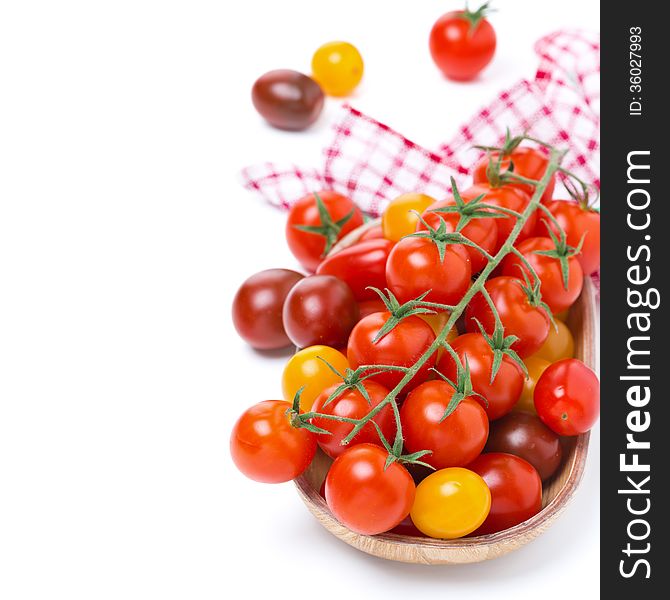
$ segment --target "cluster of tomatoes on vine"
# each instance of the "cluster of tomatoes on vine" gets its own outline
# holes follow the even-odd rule
[[[294,345],[299,349],[288,362],[281,377],[284,400],[268,400],[251,407],[238,419],[231,436],[231,452],[238,469],[259,482],[284,482],[300,476],[310,464],[318,447],[333,459],[322,492],[333,515],[352,531],[372,535],[388,531],[441,538],[492,533],[517,525],[542,510],[542,482],[552,477],[562,462],[561,436],[575,436],[591,429],[599,414],[599,385],[595,374],[574,356],[573,335],[562,319],[581,293],[584,278],[599,267],[599,213],[589,206],[587,187],[567,184],[571,200],[552,200],[556,169],[540,141],[508,135],[502,148],[485,148],[487,154],[473,170],[473,185],[460,191],[452,180],[452,193],[440,201],[420,193],[403,194],[389,203],[378,225],[364,225],[365,216],[350,199],[333,191],[321,191],[302,198],[292,206],[285,229],[289,248],[310,276],[279,268],[261,272],[244,281],[233,302],[233,321],[240,335],[254,347],[265,349]],[[361,227],[355,242],[331,251],[345,235]]]

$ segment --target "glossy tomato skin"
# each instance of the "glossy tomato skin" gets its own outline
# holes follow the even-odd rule
[[[564,285],[560,262],[557,258],[536,254],[536,251],[555,250],[554,241],[546,237],[534,237],[525,240],[517,245],[517,249],[528,260],[540,279],[542,298],[554,314],[559,313],[569,308],[580,295],[583,285],[583,274],[580,264],[574,256],[568,258],[569,275],[567,290]],[[525,270],[532,282],[532,276],[516,255],[508,254],[501,263],[501,274],[513,277],[522,278],[521,269]]]
[[[552,364],[546,369],[537,382],[534,393],[534,401],[538,416],[551,429],[559,435],[570,436],[581,434],[591,429],[597,420],[599,415],[600,397],[599,381],[594,372],[578,359],[565,359]]]
[[[562,455],[562,448],[559,437],[543,423],[537,416],[523,412],[512,412],[492,424],[485,450],[486,453],[497,452],[512,454],[525,460],[535,468],[543,481],[552,476],[560,466]]]
[[[329,396],[338,388],[338,383],[326,389],[319,396],[312,407],[312,411],[330,415],[358,419],[363,417],[386,398],[390,390],[373,381],[367,380],[362,383],[370,398],[370,404],[363,396],[359,390],[349,388],[326,405]],[[324,418],[314,417],[310,422],[318,427],[327,430],[331,434],[316,434],[318,443],[322,450],[331,457],[335,458],[354,445],[362,443],[382,444],[373,422],[368,423],[353,439],[349,445],[341,445],[342,440],[353,430],[353,425]],[[395,420],[392,408],[390,404],[383,408],[373,419],[377,424],[388,441],[392,442],[396,432]]]
[[[254,348],[263,350],[280,348],[288,346],[292,343],[285,332],[282,320],[282,310],[284,302],[290,290],[304,276],[299,273],[286,269],[269,269],[257,273],[245,280],[234,297],[232,309],[232,315],[234,326],[241,337]]]
[[[323,226],[314,194],[309,194],[296,202],[289,210],[285,232],[288,245],[292,253],[304,268],[310,272],[314,272],[323,259],[326,246],[326,240],[322,235],[297,229],[296,226]],[[342,227],[337,237],[340,239],[349,232],[363,224],[363,216],[360,210],[349,198],[330,190],[317,191],[333,222],[343,219],[353,210],[353,215]]]
[[[291,289],[285,301],[283,309],[283,324],[288,337],[297,347],[302,348],[319,344],[336,347],[346,344],[350,331],[357,322],[359,309],[351,289],[341,280],[331,275],[313,275],[303,279]]]
[[[551,325],[547,338],[542,346],[532,355],[551,362],[553,362],[566,358],[572,358],[574,355],[574,338],[571,332],[565,323],[556,317],[554,320],[556,326]]]
[[[473,28],[471,24],[465,17],[463,11],[453,11],[445,14],[438,19],[431,30],[429,40],[429,46],[432,58],[439,69],[448,78],[457,81],[466,81],[474,79],[490,62],[495,52],[496,44],[496,37],[494,29],[484,17]]]
[[[401,238],[414,232],[419,222],[418,216],[414,211],[420,214],[429,206],[435,202],[435,199],[427,195],[418,193],[407,193],[399,196],[390,202],[382,214],[382,229],[384,237],[394,242],[398,242]]]
[[[364,67],[363,60],[357,48],[348,42],[338,41],[333,41],[320,46],[313,56],[311,65],[314,79],[319,83],[326,94],[339,97],[349,95],[357,86],[363,77]]]
[[[424,534],[434,538],[445,539],[453,539],[462,537],[477,529],[485,520],[491,507],[491,494],[484,480],[476,473],[468,469],[456,467],[434,471],[417,486],[415,499],[410,515],[413,523]]]
[[[551,363],[548,361],[535,355],[523,359],[529,376],[524,380],[524,386],[520,397],[516,405],[514,406],[513,411],[520,411],[532,414],[537,415],[533,399],[535,386],[541,375]]]
[[[316,273],[336,276],[347,284],[351,289],[357,301],[380,298],[374,290],[366,289],[370,287],[375,287],[382,290],[386,289],[386,277],[385,272],[386,262],[394,244],[388,240],[382,239],[373,239],[352,245],[326,257],[317,269]]]
[[[377,297],[377,299],[364,300],[359,302],[359,321],[371,314],[378,312],[383,312],[387,310],[385,305],[381,299]]]
[[[425,300],[451,305],[457,304],[470,286],[471,266],[468,254],[462,244],[451,244],[446,247],[443,260],[440,260],[438,248],[429,238],[403,238],[392,250],[386,263],[386,278],[390,289],[401,303],[409,301],[430,290]]]
[[[374,226],[369,228],[361,234],[359,238],[357,243],[361,243],[361,242],[373,239],[385,239],[381,225],[377,225],[379,226]]]
[[[325,494],[327,503],[332,513],[340,522],[353,531],[365,535],[374,535],[388,531],[398,525],[409,513],[413,503],[416,489],[414,482],[406,469],[395,461],[385,470],[385,464],[388,454],[382,447],[371,444],[359,444],[348,449],[333,462],[326,477]]]
[[[372,341],[391,315],[388,311],[369,315],[357,323],[351,333],[347,348],[347,356],[352,369],[365,365],[378,364],[411,367],[435,340],[435,335],[430,325],[415,315],[406,317],[390,332],[375,343]],[[401,392],[405,393],[428,379],[431,367],[435,366],[435,356],[433,353]],[[402,380],[403,373],[396,371],[388,371],[369,378],[391,390]]]
[[[508,171],[511,162],[514,166],[514,172],[520,176],[537,181],[541,180],[549,164],[549,156],[539,149],[526,146],[519,146],[501,160],[501,172]],[[473,182],[476,184],[488,182],[487,169],[489,162],[488,157],[484,156],[475,166],[473,170]],[[544,203],[549,202],[552,198],[555,185],[555,174],[550,180],[540,200]],[[536,188],[530,184],[518,183],[507,183],[506,186],[515,187],[522,190],[532,197]],[[493,151],[490,156],[494,161],[498,161],[499,153]]]
[[[291,407],[291,403],[275,400],[269,400],[257,404],[247,409],[237,421],[231,434],[230,449],[233,460],[240,471],[253,480],[265,483],[282,483],[298,477],[309,465],[316,451],[316,439],[314,434],[303,428],[296,428],[291,425],[287,412]]]
[[[475,536],[493,533],[510,528],[530,518],[539,512],[542,506],[542,482],[538,473],[532,465],[520,457],[505,453],[493,452],[480,455],[468,468],[477,473],[483,478],[491,492],[491,506],[489,514],[483,524],[474,532]]]
[[[575,201],[554,200],[547,203],[547,206],[565,232],[567,244],[576,248],[584,235],[584,240],[581,252],[576,257],[580,264],[585,275],[590,275],[600,267],[600,215],[597,211],[583,207]],[[536,236],[547,236],[547,225],[558,235],[558,230],[546,217],[540,218],[536,227]]]
[[[423,383],[410,392],[401,407],[401,419],[406,448],[411,453],[423,450],[430,450],[431,454],[426,455],[421,459],[437,469],[467,465],[481,453],[486,443],[489,430],[489,425],[486,413],[479,403],[469,397],[461,401],[453,412],[445,419],[441,421],[455,390],[444,380],[435,380]]]
[[[465,333],[456,339],[450,344],[464,365],[467,356],[474,391],[485,397],[488,403],[484,408],[490,420],[495,420],[510,412],[520,397],[523,388],[524,374],[520,366],[513,361],[509,356],[504,355],[501,365],[494,381],[490,383],[493,361],[493,351],[482,335],[478,333]],[[437,369],[454,382],[457,375],[456,365],[450,354],[445,351],[438,364]]]
[[[517,278],[506,276],[500,276],[488,280],[485,286],[499,314],[506,335],[516,335],[519,339],[511,346],[522,358],[531,355],[541,348],[549,334],[551,322],[546,310],[540,306],[532,306],[522,288],[522,282]],[[495,316],[483,294],[477,293],[466,308],[465,317],[467,332],[480,332],[477,321],[483,326],[488,335],[492,335],[495,328]]]

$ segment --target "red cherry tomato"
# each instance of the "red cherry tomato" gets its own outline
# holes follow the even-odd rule
[[[444,380],[427,381],[416,388],[407,396],[401,407],[401,419],[406,448],[410,453],[428,449],[432,452],[421,459],[437,469],[467,465],[479,455],[485,446],[489,429],[488,419],[486,413],[478,402],[470,398],[461,401],[453,412],[447,417],[442,419],[455,390]]]
[[[585,275],[589,275],[600,267],[600,214],[595,210],[581,206],[578,202],[555,200],[547,203],[547,206],[565,232],[567,243],[573,247],[577,247],[584,235],[584,240],[581,252],[575,256],[580,264]],[[546,216],[541,215],[536,228],[536,236],[547,236],[547,225],[551,226],[552,230],[558,235],[557,229]]]
[[[385,465],[388,454],[382,447],[370,444],[359,444],[347,450],[334,461],[326,477],[325,492],[327,504],[335,517],[348,528],[358,533],[366,535],[375,535],[392,529],[402,522],[409,513],[413,503],[416,489],[414,482],[406,469],[395,461],[386,468]]]
[[[231,434],[230,449],[233,460],[240,471],[251,479],[266,483],[279,483],[291,480],[299,476],[309,465],[316,451],[316,436],[305,429],[292,426],[287,412],[292,406],[286,401],[270,400],[256,404],[243,413],[236,423]]]
[[[506,335],[515,335],[520,339],[511,346],[522,358],[529,356],[541,348],[548,336],[551,325],[550,319],[545,309],[540,306],[533,306],[522,286],[522,282],[517,278],[505,276],[491,278],[486,282],[485,286],[498,312]],[[486,299],[482,294],[478,292],[468,305],[465,315],[467,332],[480,332],[476,319],[480,322],[488,334],[492,335],[495,328],[495,317]]]
[[[286,227],[286,237],[289,248],[301,265],[310,272],[314,272],[334,243],[348,232],[363,224],[363,216],[360,210],[350,199],[335,192],[326,190],[318,192],[318,196],[322,202],[327,214],[325,223],[320,212],[315,194],[307,195],[296,202],[289,211]],[[301,227],[309,227],[312,231],[306,231]],[[345,218],[346,222],[342,223]]]
[[[473,534],[475,536],[493,533],[507,529],[525,521],[539,512],[542,507],[542,483],[539,475],[535,468],[522,458],[509,454],[495,452],[480,455],[468,468],[481,476],[491,491],[491,506],[489,514],[484,522]]]
[[[409,301],[430,290],[425,300],[451,305],[457,304],[470,286],[471,270],[470,260],[464,247],[460,244],[450,244],[446,246],[443,259],[441,261],[437,245],[431,239],[406,237],[398,242],[389,255],[386,266],[386,277],[389,288],[401,303]]]
[[[403,319],[388,333],[376,342],[372,341],[392,314],[388,312],[382,312],[369,315],[357,323],[350,335],[347,350],[347,357],[353,370],[362,365],[370,365],[379,364],[406,367],[411,367],[435,340],[435,334],[429,324],[416,316],[410,316]],[[433,353],[401,392],[406,392],[427,379],[430,374],[430,369],[435,363],[435,356]],[[391,390],[400,382],[404,375],[401,371],[388,371],[375,375],[371,378]]]
[[[559,259],[553,257],[537,254],[537,251],[555,250],[555,244],[549,237],[537,237],[527,239],[518,245],[517,249],[528,260],[540,279],[542,299],[555,315],[569,308],[580,295],[583,285],[583,273],[580,265],[575,256],[568,257],[568,285],[567,290],[564,286],[563,276]],[[503,275],[519,278],[523,277],[520,269],[524,269],[532,282],[532,276],[517,256],[509,253],[503,260],[501,264],[501,270]]]
[[[437,20],[430,33],[429,44],[431,55],[435,63],[445,76],[456,81],[465,81],[474,79],[481,70],[488,65],[493,57],[496,46],[496,37],[494,29],[486,18],[486,4],[476,11],[463,10],[446,13]]]
[[[369,228],[363,232],[357,242],[361,242],[373,239],[385,239],[381,225],[377,225]]]
[[[524,374],[520,366],[508,355],[504,354],[501,365],[492,384],[491,378],[494,356],[493,351],[483,336],[477,333],[467,333],[456,338],[450,345],[459,357],[463,366],[467,357],[474,391],[483,396],[488,403],[484,408],[490,420],[499,418],[511,411],[523,391]],[[445,351],[438,364],[437,369],[454,382],[457,375],[456,364],[449,353]]]
[[[570,436],[581,434],[591,429],[598,419],[600,402],[599,382],[594,372],[578,359],[564,359],[550,365],[541,375],[535,387],[534,396],[534,403],[539,417],[547,426],[559,435]]]
[[[359,320],[361,320],[367,316],[374,313],[379,312],[383,312],[387,310],[385,305],[381,299],[378,297],[375,299],[366,300],[358,302],[359,308]]]
[[[362,384],[369,396],[369,402],[357,389],[348,389],[326,404],[330,394],[337,389],[338,385],[333,385],[322,392],[313,405],[312,411],[335,416],[357,419],[364,417],[370,410],[382,402],[389,393],[388,389],[371,380],[366,380]],[[348,448],[356,444],[365,443],[372,443],[381,444],[381,440],[372,422],[367,423],[363,429],[354,437],[349,446],[341,445],[342,440],[354,429],[352,424],[324,418],[314,417],[310,422],[320,428],[327,430],[331,434],[317,434],[317,442],[326,454],[334,458],[340,455]],[[373,419],[380,428],[386,439],[392,442],[396,432],[395,420],[393,410],[390,404],[383,408]]]
[[[383,239],[374,239],[358,243],[328,256],[317,268],[317,274],[324,274],[336,276],[347,284],[352,290],[358,301],[379,298],[375,291],[366,288],[373,287],[384,290],[387,286],[385,272],[386,262],[390,252],[394,245],[391,241]]]

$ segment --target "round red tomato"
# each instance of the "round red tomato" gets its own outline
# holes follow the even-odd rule
[[[236,423],[231,434],[230,449],[233,460],[240,471],[251,479],[266,483],[279,483],[291,480],[299,476],[309,465],[316,451],[316,436],[303,428],[296,428],[291,424],[288,412],[291,408],[291,404],[285,401],[269,400],[256,404],[245,411]]]
[[[476,11],[464,10],[450,12],[443,15],[436,21],[430,33],[429,44],[431,55],[435,63],[445,76],[456,81],[466,81],[475,78],[482,69],[487,66],[493,57],[496,46],[496,37],[494,29],[485,17],[487,10],[487,3]]]
[[[591,429],[597,420],[599,415],[600,397],[599,381],[594,372],[578,359],[564,359],[550,365],[541,375],[535,387],[534,402],[538,416],[547,426],[559,435],[570,436],[581,434]]]
[[[450,415],[443,419],[447,407],[454,394],[454,389],[444,380],[427,381],[416,388],[407,396],[401,407],[401,419],[406,448],[411,453],[429,449],[431,452],[420,459],[438,469],[467,465],[479,455],[485,446],[489,430],[488,419],[486,413],[478,402],[471,398],[467,398],[461,401]]]
[[[480,455],[468,468],[481,476],[489,487],[491,494],[491,506],[489,514],[484,522],[473,534],[475,536],[493,533],[507,529],[525,521],[539,512],[542,507],[542,484],[539,474],[531,464],[519,457],[504,453],[494,452]]]
[[[363,223],[363,216],[361,211],[350,199],[335,192],[326,190],[300,198],[290,209],[286,226],[286,238],[290,250],[303,267],[309,271],[313,272],[337,240]]]
[[[373,239],[358,243],[328,256],[317,268],[317,274],[324,274],[336,276],[347,284],[353,292],[357,300],[379,299],[377,293],[366,288],[373,287],[384,290],[387,286],[385,272],[386,262],[394,243],[385,239]]]
[[[425,300],[450,305],[457,304],[470,286],[471,270],[470,260],[464,246],[460,244],[446,244],[443,259],[440,258],[438,247],[434,241],[428,238],[416,237],[405,237],[396,244],[389,255],[386,266],[386,277],[389,288],[401,303],[411,300],[430,290]]]
[[[359,444],[348,449],[333,462],[326,477],[325,490],[326,501],[334,516],[344,525],[355,532],[366,535],[374,535],[388,531],[398,525],[409,514],[415,495],[416,487],[412,478],[405,467],[395,462],[384,468],[388,454],[381,446],[370,444]]]
[[[383,312],[387,310],[385,305],[383,301],[378,297],[375,299],[365,300],[359,302],[359,320],[360,320],[371,314],[378,312]]]
[[[367,230],[363,232],[357,242],[361,242],[373,239],[384,239],[383,231],[381,225],[377,225],[367,229]]]
[[[524,290],[522,281],[517,278],[505,276],[491,278],[486,282],[485,286],[498,312],[506,335],[516,335],[519,339],[511,346],[522,358],[531,355],[541,348],[548,336],[551,325],[550,319],[545,309]],[[495,318],[487,299],[479,292],[467,306],[465,315],[466,327],[469,332],[480,332],[477,321],[481,323],[488,335],[492,335],[495,328]]]
[[[356,389],[348,389],[341,393],[328,404],[326,402],[331,394],[337,389],[338,385],[333,385],[322,392],[315,402],[311,410],[318,413],[354,419],[359,419],[363,417],[384,400],[389,393],[388,389],[371,380],[367,380],[362,383],[369,397],[369,401]],[[317,434],[317,442],[326,454],[334,458],[343,453],[348,447],[362,443],[381,443],[378,433],[372,422],[368,422],[352,440],[350,446],[342,445],[342,440],[354,429],[352,424],[315,416],[310,422],[318,427],[330,432],[330,434]],[[392,443],[396,432],[395,420],[393,410],[390,404],[384,407],[373,419],[380,428],[387,441]]]
[[[375,342],[374,340],[381,329],[391,316],[391,312],[380,312],[369,315],[357,323],[350,335],[347,350],[347,357],[353,370],[362,365],[390,365],[410,368],[435,340],[435,334],[428,323],[416,316],[410,316],[403,319],[388,333]],[[433,353],[401,392],[406,392],[427,379],[436,361]],[[401,371],[388,371],[375,375],[371,378],[391,390],[400,382],[404,375]]]
[[[575,256],[568,256],[568,287],[564,286],[563,273],[560,260],[554,257],[538,254],[537,251],[554,251],[556,247],[553,241],[547,237],[534,237],[526,240],[517,246],[518,250],[528,261],[535,271],[541,283],[540,289],[543,301],[548,305],[554,315],[562,312],[570,307],[580,295],[583,285],[583,273],[580,265]],[[529,280],[533,281],[532,275],[515,254],[508,254],[501,263],[501,270],[503,275],[519,278],[523,277],[520,269],[526,270]]]
[[[468,333],[458,337],[450,344],[464,365],[467,356],[473,389],[477,393],[482,395],[488,403],[484,408],[490,420],[499,418],[511,411],[523,391],[524,374],[520,366],[511,358],[503,353],[502,363],[494,380],[491,384],[491,377],[494,357],[494,353],[490,345],[480,333]],[[436,368],[453,382],[457,375],[457,367],[450,353],[444,352]]]
[[[577,247],[583,236],[584,238],[582,249],[576,257],[580,264],[585,275],[589,275],[598,269],[600,265],[600,213],[595,210],[581,205],[577,202],[556,200],[547,203],[548,208],[566,233],[566,242],[573,247]],[[547,236],[547,226],[550,225],[553,231],[558,235],[557,229],[546,215],[540,214],[538,223],[536,227],[536,236]]]

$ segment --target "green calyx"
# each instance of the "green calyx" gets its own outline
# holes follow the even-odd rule
[[[423,305],[422,300],[430,293],[430,289],[416,298],[401,305],[391,290],[386,289],[386,294],[377,288],[371,286],[366,289],[370,289],[377,293],[391,315],[379,331],[373,340],[375,344],[391,331],[404,319],[412,315],[427,314],[435,314],[436,311]]]
[[[493,354],[493,359],[490,382],[492,384],[496,377],[502,364],[503,357],[507,356],[517,363],[522,370],[525,376],[528,377],[528,372],[526,367],[522,360],[516,352],[511,347],[519,338],[514,335],[505,336],[503,327],[497,321],[493,334],[489,336],[480,321],[473,317],[479,328],[482,335],[492,350]]]
[[[598,208],[594,206],[598,199],[599,195],[598,192],[592,200],[590,197],[590,193],[589,186],[584,182],[571,173],[565,172],[570,176],[563,179],[563,184],[571,198],[577,202],[582,210],[593,212],[600,212]],[[579,185],[578,188],[575,179]]]
[[[355,208],[342,218],[334,222],[318,193],[314,192],[315,200],[321,223],[321,226],[301,225],[294,225],[295,229],[324,237],[325,241],[325,247],[322,256],[326,255],[337,241],[343,226],[352,218],[355,213]]]
[[[554,318],[553,313],[548,305],[542,300],[541,287],[541,283],[539,279],[535,279],[533,283],[531,283],[525,269],[521,265],[517,265],[521,272],[524,279],[524,283],[517,279],[515,281],[525,293],[528,303],[532,306],[542,308],[548,316],[555,329],[558,329]]]
[[[467,5],[462,12],[462,17],[470,23],[470,32],[474,32],[480,21],[493,12],[495,12],[495,9],[490,8],[490,2],[486,2],[476,10],[472,12]]]
[[[512,153],[524,140],[529,139],[525,133],[521,135],[513,136],[507,127],[504,141],[502,146],[490,146],[476,145],[472,147],[488,152],[486,153],[496,153],[503,157],[509,157]]]
[[[473,390],[469,366],[467,356],[465,356],[464,365],[454,350],[447,342],[442,345],[451,355],[456,365],[457,371],[456,382],[452,381],[435,368],[430,369],[453,388],[454,392],[440,420],[441,423],[454,412],[460,403],[468,397],[476,396],[482,399],[487,407],[488,403],[485,397]]]

